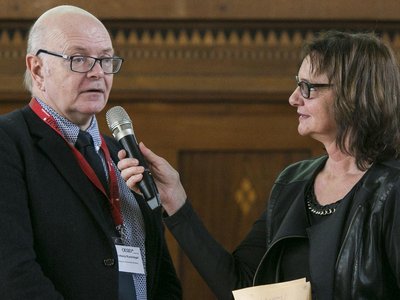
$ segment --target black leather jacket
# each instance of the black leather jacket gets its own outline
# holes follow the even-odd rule
[[[338,299],[400,299],[400,161],[394,160],[374,164],[363,177],[362,183],[355,194],[352,201],[343,212],[342,224],[337,222],[340,218],[333,218],[330,225],[312,232],[304,233],[304,219],[297,213],[300,202],[304,203],[304,186],[325,162],[326,156],[318,159],[305,161],[290,166],[277,178],[269,202],[267,216],[267,237],[268,249],[259,266],[254,279],[254,285],[276,282],[279,274],[279,259],[286,240],[305,237],[307,233],[310,239],[310,268],[311,276],[317,283],[312,286],[315,298],[319,300]],[[312,236],[319,236],[312,246]],[[293,203],[286,200],[294,197]]]
[[[322,300],[339,299],[400,299],[400,161],[390,161],[374,164],[364,175],[352,199],[339,209],[320,226],[309,228],[304,200],[305,189],[317,172],[325,163],[327,156],[316,159],[304,161],[291,165],[280,174],[273,186],[267,208],[253,225],[248,234],[232,253],[227,252],[219,243],[212,238],[188,201],[179,211],[172,216],[164,219],[165,223],[200,274],[219,299],[232,299],[232,290],[251,286],[278,282],[280,275],[280,259],[287,241],[308,238],[310,247],[309,262],[314,299]]]

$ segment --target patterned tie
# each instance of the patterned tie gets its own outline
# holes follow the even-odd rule
[[[93,169],[102,184],[105,188],[108,193],[108,183],[102,161],[99,155],[96,151],[94,145],[92,137],[88,132],[80,130],[78,136],[75,146],[81,153]]]

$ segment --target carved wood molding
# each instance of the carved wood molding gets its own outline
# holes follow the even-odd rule
[[[309,39],[322,30],[335,29],[358,31],[375,31],[393,47],[398,56],[400,52],[400,22],[382,22],[378,24],[369,22],[313,22],[293,21],[289,22],[277,21],[156,21],[108,20],[104,23],[110,31],[117,54],[126,59],[121,71],[115,78],[112,96],[124,101],[134,100],[177,101],[202,101],[206,100],[217,101],[259,101],[286,100],[295,86],[293,78],[298,68],[301,47],[304,41]],[[0,87],[0,100],[9,97],[26,99],[26,94],[22,86],[22,77],[25,67],[24,59],[27,33],[31,22],[1,21],[0,26],[0,78],[4,84]]]

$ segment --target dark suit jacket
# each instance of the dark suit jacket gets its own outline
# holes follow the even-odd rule
[[[115,233],[107,199],[98,191],[81,170],[72,152],[61,137],[34,114],[28,106],[22,109],[0,117],[0,285],[0,299],[64,299],[105,299],[116,300],[118,296],[118,265],[116,251],[111,238]],[[148,299],[181,299],[181,289],[164,239],[160,208],[153,211],[143,201],[139,201],[145,221]],[[120,145],[110,138],[105,138],[114,160]]]

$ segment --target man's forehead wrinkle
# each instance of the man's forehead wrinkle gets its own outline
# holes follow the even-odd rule
[[[113,48],[110,48],[100,49],[94,52],[93,54],[90,50],[90,49],[79,46],[75,46],[65,45],[65,46],[62,50],[63,53],[69,55],[82,55],[97,56],[99,57],[103,55],[114,55],[114,51]]]
[[[53,50],[56,50],[65,48],[66,41],[66,37],[64,33],[60,30],[56,29],[54,29],[49,32],[48,33],[46,40],[48,41],[47,43],[53,48],[58,48]]]
[[[101,44],[106,45],[101,51],[102,53],[111,52],[113,51],[112,43],[108,31],[104,31],[102,26],[100,26],[95,22],[85,30],[84,30],[82,35],[82,30],[76,32],[75,27],[67,25],[72,22],[71,17],[67,22],[54,24],[50,17],[46,20],[42,20],[44,21],[41,25],[52,29],[47,29],[44,37],[42,38],[43,44],[49,45],[49,47],[55,47],[57,51],[77,51],[81,50],[84,51],[88,50],[86,46],[82,46],[82,40],[88,39],[92,40],[90,44],[91,45]],[[78,15],[78,17],[84,18],[89,24],[92,22],[91,17]],[[83,18],[82,22],[84,22]]]

